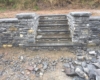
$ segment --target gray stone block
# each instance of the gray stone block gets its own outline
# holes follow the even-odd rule
[[[5,19],[0,19],[0,23],[18,23],[18,19],[16,18],[3,18]]]
[[[92,16],[88,19],[91,21],[100,21],[100,16]]]
[[[34,18],[36,14],[34,13],[19,13],[21,14],[17,14],[16,17],[19,19],[30,19]]]
[[[91,16],[91,12],[71,12],[70,15],[76,17],[87,17]]]

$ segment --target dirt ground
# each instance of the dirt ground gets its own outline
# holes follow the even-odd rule
[[[62,9],[58,10],[45,10],[33,11],[23,10],[25,11],[17,10],[16,11],[10,10],[4,11],[0,11],[0,18],[7,18],[12,17],[10,18],[15,17],[16,14],[21,13],[27,13],[34,12],[41,15],[50,14],[67,14],[71,12],[80,11],[86,11],[91,12],[93,16],[96,15],[96,16],[100,16],[100,10],[92,9],[93,10],[87,9],[69,9],[71,10],[65,9]]]
[[[38,55],[44,58],[45,57],[46,57],[52,60],[56,60],[63,56],[64,57],[69,57],[73,58],[76,56],[71,52],[70,52],[69,48],[68,50],[64,50],[58,51],[57,50],[53,51],[44,50],[40,51],[33,51],[28,49],[26,50],[19,48],[0,48],[0,54],[4,53],[3,54],[6,56],[2,59],[8,60],[8,59],[12,60],[12,59],[16,61],[17,59],[18,61],[19,56],[23,55],[29,57],[30,58],[34,57]],[[43,77],[39,77],[39,78],[34,76],[33,74],[28,75],[30,78],[30,80],[72,80],[72,78],[67,76],[66,76],[64,72],[62,72],[63,66],[62,65],[64,64],[60,63],[55,67],[57,68],[53,71],[50,71],[44,74]],[[6,77],[7,79],[7,75],[6,74],[2,76],[0,80],[7,80]],[[0,70],[5,67],[6,68],[5,66],[0,65]],[[12,75],[12,72],[8,70],[10,75],[11,73]],[[25,64],[24,66],[26,66]],[[15,80],[17,80],[16,78]]]

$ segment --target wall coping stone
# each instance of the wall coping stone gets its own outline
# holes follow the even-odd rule
[[[21,19],[28,19],[35,18],[33,17],[37,14],[33,13],[19,13],[21,14],[17,14],[16,17],[16,18]]]
[[[87,17],[91,16],[91,12],[72,12],[69,14],[75,17]]]
[[[17,18],[2,18],[4,19],[0,19],[0,23],[18,23],[19,22]]]

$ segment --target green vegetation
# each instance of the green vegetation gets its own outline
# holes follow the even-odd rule
[[[71,8],[75,8],[73,7],[77,5],[78,7],[79,9],[79,7],[83,8],[87,7],[88,8],[99,8],[100,6],[100,0],[0,0],[0,7],[4,9],[4,8],[13,9],[33,9],[37,10],[43,8],[47,8],[62,7],[66,7],[70,5],[71,5]]]

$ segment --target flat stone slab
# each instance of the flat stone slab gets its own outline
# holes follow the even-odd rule
[[[91,12],[72,12],[69,14],[75,17],[87,17],[91,16]]]
[[[91,16],[89,20],[92,21],[100,21],[100,16],[92,16],[92,18]]]
[[[34,13],[19,13],[21,14],[17,14],[16,17],[20,19],[27,19],[34,18],[36,14]]]
[[[1,22],[6,23],[17,23],[18,21],[18,19],[16,18],[2,18],[4,19],[0,19],[0,23],[3,23]]]

